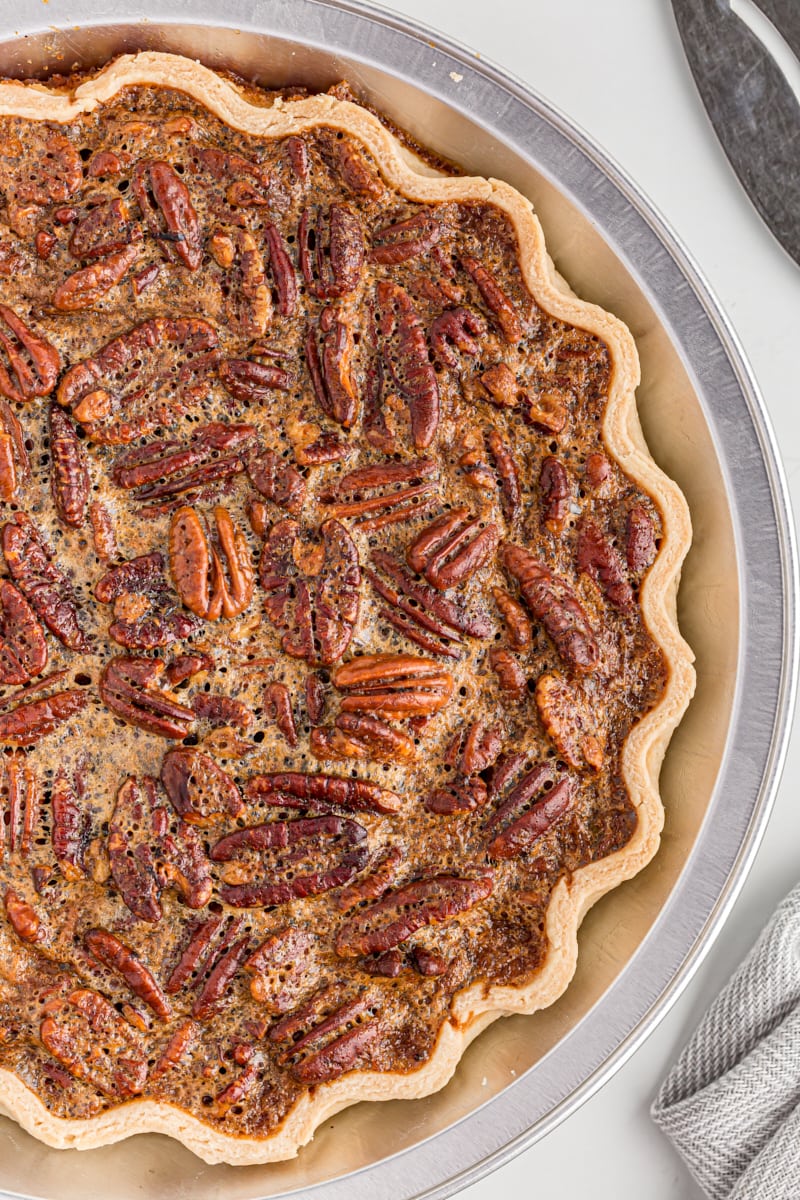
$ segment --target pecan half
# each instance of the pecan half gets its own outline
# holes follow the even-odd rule
[[[57,398],[60,404],[69,409],[93,440],[102,444],[124,444],[149,433],[162,424],[171,426],[205,396],[209,386],[208,376],[215,359],[214,351],[218,341],[214,328],[206,321],[195,317],[159,318],[143,322],[108,343],[94,355],[70,367],[59,383]]]
[[[563,431],[568,421],[571,401],[574,405],[574,395],[567,389],[558,389],[548,388],[532,394],[526,393],[525,397],[526,403],[524,414],[526,421],[547,432],[557,434]]]
[[[158,440],[124,452],[113,463],[110,474],[116,485],[127,490],[134,490],[136,500],[143,504],[170,501],[188,493],[193,497],[206,494],[211,486],[231,478],[245,470],[249,453],[255,442],[256,430],[254,425],[213,422],[197,427],[188,442]]]
[[[552,533],[557,535],[562,533],[570,513],[571,489],[567,470],[559,460],[551,456],[543,458],[539,479],[539,487],[541,511],[541,523]]]
[[[317,992],[309,1001],[274,1025],[269,1034],[270,1041],[286,1045],[277,1058],[280,1065],[289,1065],[291,1075],[298,1081],[309,1085],[330,1082],[348,1071],[367,1064],[376,1042],[385,1034],[383,1023],[371,1015],[375,1009],[375,997],[363,995],[344,1001],[335,988],[327,987]]]
[[[168,1041],[149,1074],[149,1080],[155,1081],[180,1063],[193,1049],[198,1039],[199,1027],[195,1021],[188,1019],[179,1025]]]
[[[33,745],[56,730],[84,707],[88,699],[87,693],[78,689],[55,693],[47,698],[21,703],[9,711],[0,714],[0,744],[21,747]]]
[[[212,861],[226,863],[253,852],[260,856],[255,868],[255,878],[242,883],[226,884],[220,888],[220,896],[225,902],[238,907],[263,907],[285,903],[294,899],[320,894],[348,883],[366,864],[370,853],[366,844],[367,831],[355,821],[331,815],[282,821],[242,828],[222,838],[211,848]],[[298,865],[305,859],[313,869],[301,875]],[[266,851],[289,851],[265,859]]]
[[[107,507],[98,501],[93,501],[89,506],[89,518],[92,531],[92,539],[95,552],[100,562],[105,563],[118,556],[118,549],[113,519]]]
[[[119,790],[110,823],[107,846],[112,877],[126,905],[139,920],[155,923],[161,919],[160,894],[167,888],[174,887],[183,901],[192,909],[202,908],[211,896],[212,886],[207,859],[195,831],[159,802],[155,780],[148,776],[138,779],[130,776]]]
[[[35,944],[42,941],[46,936],[45,929],[38,914],[33,907],[12,889],[8,888],[5,893],[3,899],[5,909],[8,920],[20,940],[28,944]]]
[[[322,494],[320,500],[330,515],[338,518],[351,517],[360,529],[372,530],[414,519],[424,514],[437,499],[439,472],[436,463],[429,459],[418,459],[408,462],[387,462],[359,468],[340,477],[334,488]]]
[[[286,248],[282,235],[272,223],[267,223],[264,228],[267,252],[267,259],[277,295],[278,310],[280,315],[287,318],[293,316],[296,308],[299,291],[294,266]]]
[[[78,610],[67,578],[54,562],[52,555],[29,517],[20,513],[11,521],[7,522],[2,531],[2,547],[9,570],[14,580],[34,611],[44,624],[68,649],[84,653],[91,649],[91,641],[80,627],[78,619]]]
[[[475,283],[484,301],[494,317],[507,342],[514,344],[519,343],[523,336],[522,322],[514,304],[502,289],[491,272],[474,257],[465,257],[462,261],[464,267]]]
[[[480,638],[487,637],[492,630],[491,622],[482,614],[472,615],[454,600],[445,597],[435,589],[426,584],[418,582],[408,570],[385,551],[373,551],[371,561],[376,570],[365,570],[366,575],[376,592],[390,607],[379,609],[380,615],[399,631],[422,648],[437,654],[458,658],[463,641],[462,634]]]
[[[193,748],[178,748],[168,752],[162,762],[161,781],[177,813],[188,823],[200,826],[212,825],[225,818],[236,819],[243,811],[243,802],[236,783],[207,755]]]
[[[360,906],[363,901],[376,899],[384,894],[395,880],[404,858],[402,851],[396,847],[392,847],[386,854],[372,864],[370,873],[359,880],[341,889],[336,898],[337,907],[343,911]]]
[[[0,580],[0,685],[17,685],[24,684],[43,671],[47,663],[48,655],[44,633],[32,609],[20,591],[7,580]]]
[[[219,365],[218,374],[225,389],[234,399],[244,404],[250,405],[274,400],[272,394],[275,390],[288,391],[294,386],[294,374],[274,362],[261,362],[261,358],[273,358],[278,357],[264,345],[257,343],[248,350],[249,357],[245,358],[226,359]]]
[[[95,585],[95,596],[103,604],[114,604],[115,619],[108,630],[113,640],[129,649],[151,649],[166,645],[189,636],[199,628],[199,620],[177,609],[174,594],[168,589],[162,554],[154,553],[130,560],[110,569]]]
[[[208,721],[213,727],[234,726],[241,731],[248,729],[252,724],[254,717],[252,710],[240,700],[218,693],[201,691],[192,698],[191,707],[198,719]]]
[[[565,664],[576,671],[584,673],[594,671],[600,663],[600,649],[588,618],[572,588],[563,578],[537,561],[533,554],[519,546],[505,544],[500,552],[503,564],[519,585],[523,599],[535,621],[540,621]]]
[[[54,780],[51,799],[51,838],[54,855],[64,878],[70,881],[81,879],[85,874],[85,857],[91,834],[91,816],[82,803],[83,797],[80,775],[71,776],[61,767]]]
[[[489,447],[500,482],[501,500],[501,507],[509,525],[513,525],[521,510],[522,504],[521,491],[517,468],[512,451],[497,431],[493,428],[488,435]]]
[[[345,428],[350,428],[356,419],[358,402],[351,371],[351,363],[354,346],[352,333],[348,324],[336,317],[332,309],[326,307],[320,316],[319,327],[322,334],[320,347],[314,328],[309,328],[305,342],[305,355],[314,393],[322,411]]]
[[[496,406],[502,408],[515,408],[524,394],[520,389],[513,371],[505,363],[501,362],[482,372],[480,378],[481,382]]]
[[[501,693],[512,701],[520,702],[524,699],[527,689],[527,678],[517,658],[508,650],[498,647],[492,647],[489,653],[489,665],[497,676],[499,686]]]
[[[456,781],[448,786],[435,789],[424,799],[424,806],[427,811],[440,815],[452,815],[457,813],[470,812],[483,807],[487,801],[487,789],[485,783],[480,778],[464,778]]]
[[[224,151],[217,148],[194,148],[193,153],[195,169],[206,171],[216,180],[226,184],[226,202],[233,208],[265,207],[270,206],[278,210],[286,209],[288,201],[286,191],[277,179],[261,164],[247,159],[241,155]]]
[[[593,705],[580,686],[569,682],[557,671],[541,675],[537,682],[535,694],[537,706],[545,733],[567,764],[579,770],[588,766],[597,771],[602,769],[604,758],[604,741],[597,715],[598,704]]]
[[[252,600],[254,581],[254,571],[246,538],[224,507],[218,506],[214,509],[215,536],[209,538],[196,511],[185,505],[175,513],[171,522],[169,540],[170,566],[176,589],[183,603],[195,614],[213,622],[221,617],[232,618],[244,612]]]
[[[496,859],[514,858],[531,850],[542,836],[571,809],[575,796],[573,781],[568,776],[557,776],[552,765],[546,763],[535,766],[512,789],[487,822],[485,828],[490,838],[487,850],[489,857]]]
[[[224,923],[221,917],[212,916],[189,924],[189,933],[167,982],[164,990],[172,996],[190,986],[192,982],[199,983],[205,972],[209,969],[215,953],[219,953],[220,947],[214,947],[214,939]]]
[[[584,572],[597,582],[608,601],[620,610],[630,610],[634,604],[634,595],[627,576],[625,561],[610,541],[593,522],[584,521],[581,525],[576,546],[576,560],[579,571]]]
[[[352,811],[384,814],[398,812],[402,807],[402,799],[397,794],[365,780],[346,778],[323,774],[310,774],[298,772],[277,772],[253,776],[246,787],[246,795],[251,801],[262,800],[279,805],[286,796],[300,800],[309,805],[319,803]]]
[[[264,1006],[267,1012],[280,1015],[294,1008],[303,994],[308,992],[315,984],[314,958],[315,936],[305,931],[292,928],[284,928],[266,938],[249,957],[244,965],[244,970],[251,976],[250,991],[254,999]]]
[[[374,904],[360,911],[341,926],[336,936],[335,948],[338,955],[348,958],[383,952],[401,944],[421,928],[446,921],[460,913],[467,912],[489,896],[493,890],[493,876],[488,873],[482,877],[471,879],[442,874],[418,880],[386,894]]]
[[[132,189],[146,224],[158,242],[165,258],[171,262],[180,263],[194,272],[200,266],[203,255],[202,230],[188,188],[168,162],[150,160],[137,163],[132,176]]]
[[[360,283],[365,260],[364,238],[360,218],[347,204],[333,203],[326,212],[304,208],[299,225],[298,235],[300,266],[308,291],[318,299],[328,301],[346,296],[356,290]]]
[[[86,452],[76,433],[74,426],[65,412],[55,404],[51,404],[49,410],[49,425],[51,460],[51,485],[54,502],[59,516],[64,523],[74,528],[80,528],[85,520],[91,483]]]
[[[264,544],[259,570],[262,587],[266,593],[265,610],[270,620],[282,633],[282,647],[291,657],[302,658],[310,663],[329,664],[341,658],[351,641],[359,611],[359,588],[361,575],[356,547],[345,528],[337,521],[327,520],[319,527],[319,541],[310,542],[302,535],[299,524],[291,518],[274,525]]]
[[[287,462],[273,450],[262,448],[255,448],[249,455],[247,461],[247,473],[253,485],[262,496],[292,513],[298,513],[303,505],[306,493],[306,485],[303,477],[292,464]]]
[[[242,338],[253,339],[263,335],[270,321],[272,313],[271,293],[266,280],[263,257],[252,234],[246,230],[233,227],[223,235],[219,230],[211,239],[213,253],[214,237],[228,239],[231,247],[230,261],[224,256],[225,271],[222,286],[226,318],[231,329]]]
[[[502,749],[504,738],[503,726],[497,724],[490,726],[484,717],[469,726],[463,741],[460,756],[460,769],[464,775],[469,776],[485,771],[497,761]]]
[[[52,301],[55,309],[61,312],[75,312],[95,306],[110,290],[121,282],[128,270],[139,256],[140,248],[136,243],[121,249],[70,274],[56,287]]]
[[[226,995],[236,975],[250,948],[250,935],[246,934],[227,949],[225,953],[218,956],[214,965],[192,1007],[192,1016],[202,1020],[208,1019],[222,1006]]]
[[[108,708],[125,722],[165,738],[182,739],[188,735],[196,719],[193,710],[178,703],[159,688],[157,682],[164,670],[164,661],[135,656],[117,656],[109,661],[103,670],[99,683],[100,696]]]
[[[0,394],[15,402],[28,402],[36,398],[48,395],[55,386],[61,366],[60,357],[55,347],[45,338],[33,332],[12,308],[0,303]]]
[[[457,508],[434,520],[407,548],[406,557],[410,567],[426,578],[436,589],[443,590],[457,586],[469,578],[490,560],[498,546],[500,538],[498,527],[492,523],[486,525],[478,518],[469,519],[469,511],[465,508]]]
[[[142,235],[140,226],[132,220],[126,200],[117,198],[95,205],[76,223],[69,241],[69,252],[78,259],[91,260],[104,257],[124,250],[133,243],[140,240]]]
[[[140,1094],[145,1087],[148,1070],[146,1046],[142,1038],[103,995],[89,989],[75,989],[64,999],[55,999],[45,1007],[47,1014],[39,1027],[39,1038],[48,1051],[75,1077],[116,1101]]]
[[[656,556],[657,550],[655,530],[651,518],[641,506],[635,505],[628,514],[626,521],[626,557],[629,569],[638,574],[651,566]]]
[[[172,1014],[169,1002],[156,979],[136,954],[113,934],[103,929],[92,929],[85,936],[84,940],[87,947],[97,960],[121,977],[135,995],[152,1010],[159,1019],[168,1020]]]
[[[462,307],[457,307],[446,310],[432,322],[430,333],[431,345],[438,358],[450,368],[458,367],[458,359],[452,347],[467,355],[474,356],[480,352],[480,346],[475,339],[486,335],[487,327],[484,318],[475,311]]]
[[[279,683],[271,683],[264,690],[264,706],[265,712],[276,725],[291,747],[296,747],[298,739],[290,693],[285,684]]]
[[[435,210],[422,210],[411,217],[380,228],[373,234],[370,258],[372,262],[392,266],[422,256],[441,239],[443,229]]]
[[[384,762],[406,762],[414,756],[415,746],[413,739],[404,732],[393,728],[384,721],[374,717],[343,712],[338,715],[333,727],[318,727],[312,730],[310,740],[311,753],[320,760],[344,760],[351,759]]]
[[[43,795],[40,777],[25,754],[14,753],[5,758],[4,782],[0,782],[0,862],[5,856],[6,848],[12,854],[18,854],[22,860],[26,860],[30,853],[35,833],[39,828]]]
[[[341,702],[342,711],[401,718],[432,714],[444,708],[452,695],[454,683],[452,675],[432,660],[410,655],[377,654],[358,657],[338,668],[333,675],[334,685],[345,694]]]
[[[381,281],[376,286],[377,318],[382,345],[382,356],[385,369],[408,406],[412,439],[416,449],[423,449],[432,443],[437,433],[440,416],[440,400],[436,374],[429,360],[428,349],[422,322],[408,293],[395,282]]]
[[[532,625],[523,607],[510,593],[500,588],[492,588],[492,594],[506,626],[509,643],[513,649],[519,650],[527,649],[532,643]]]
[[[13,504],[18,498],[18,487],[28,482],[30,475],[30,462],[23,430],[19,420],[5,400],[0,399],[0,501]]]

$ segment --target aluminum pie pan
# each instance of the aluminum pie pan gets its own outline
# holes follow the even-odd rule
[[[247,1168],[207,1167],[174,1142],[150,1135],[86,1153],[50,1151],[5,1120],[0,1125],[0,1186],[5,1196],[34,1196],[50,1200],[124,1200],[173,1194],[176,1200],[255,1200],[304,1190],[330,1200],[450,1196],[529,1146],[587,1099],[630,1055],[680,994],[722,925],[747,873],[769,816],[784,756],[796,686],[796,559],[786,489],[767,415],[740,347],[694,263],[633,183],[563,116],[522,84],[441,35],[370,6],[333,0],[275,0],[267,13],[255,1],[227,0],[223,19],[212,0],[144,0],[135,16],[118,0],[62,0],[58,28],[0,17],[0,75],[31,75],[97,65],[120,51],[144,48],[173,50],[271,85],[301,82],[321,88],[345,76],[422,141],[474,171],[510,180],[534,201],[558,267],[581,294],[618,313],[634,330],[643,360],[642,421],[655,457],[686,491],[697,532],[681,592],[681,627],[698,654],[698,695],[672,743],[662,776],[667,822],[662,850],[648,870],[601,902],[583,924],[578,974],[562,1000],[545,1013],[498,1022],[471,1047],[450,1086],[427,1100],[354,1107],[327,1123],[293,1163]]]

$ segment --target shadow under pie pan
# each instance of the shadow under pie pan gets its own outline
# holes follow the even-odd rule
[[[795,681],[795,559],[785,490],[768,423],[741,351],[692,262],[631,182],[559,114],[521,85],[454,44],[373,8],[321,0],[296,0],[265,6],[228,0],[223,19],[211,0],[144,2],[135,20],[114,0],[63,0],[55,29],[5,15],[0,30],[0,75],[24,78],[99,66],[121,52],[143,49],[174,51],[272,88],[295,83],[323,90],[342,78],[425,145],[476,174],[507,180],[534,202],[555,264],[579,295],[622,317],[634,334],[641,358],[640,417],[652,455],[688,498],[695,533],[678,599],[681,631],[697,655],[697,694],[670,745],[660,780],[667,820],[660,851],[649,867],[599,902],[581,925],[578,972],[562,999],[542,1013],[499,1020],[471,1045],[447,1088],[427,1099],[356,1105],[326,1122],[296,1160],[263,1167],[207,1166],[170,1139],[147,1134],[94,1151],[65,1153],[44,1147],[9,1121],[0,1121],[0,1187],[2,1195],[84,1200],[174,1196],[176,1200],[242,1200],[324,1189],[325,1198],[444,1196],[474,1181],[539,1138],[595,1091],[639,1044],[680,993],[725,919],[749,867],[769,815],[788,733]]]

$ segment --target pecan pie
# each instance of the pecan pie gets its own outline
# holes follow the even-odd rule
[[[674,595],[690,532],[682,496],[648,456],[636,419],[637,358],[630,334],[618,320],[573,296],[553,273],[531,205],[510,187],[428,165],[342,86],[323,96],[259,92],[173,55],[124,57],[95,76],[0,86],[0,900],[0,1104],[51,1146],[96,1146],[146,1129],[170,1133],[209,1161],[256,1162],[292,1156],[324,1117],[358,1099],[424,1095],[446,1083],[468,1042],[496,1016],[539,1009],[561,994],[575,966],[577,925],[590,903],[651,859],[662,823],[656,780],[664,747],[692,692],[691,657],[675,626]]]

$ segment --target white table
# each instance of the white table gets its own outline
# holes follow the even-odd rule
[[[800,501],[800,383],[800,272],[765,229],[745,196],[713,134],[686,63],[668,0],[386,0],[386,7],[441,29],[516,74],[586,130],[638,183],[691,251],[731,320],[754,369],[777,432],[795,505]],[[653,1093],[701,1015],[749,947],[774,906],[800,876],[800,736],[794,736],[774,814],[753,869],[726,926],[684,994],[648,1041],[599,1093],[553,1133],[511,1163],[463,1193],[465,1200],[495,1200],[512,1195],[608,1200],[698,1200],[702,1195],[671,1148],[652,1124],[648,1112]]]

